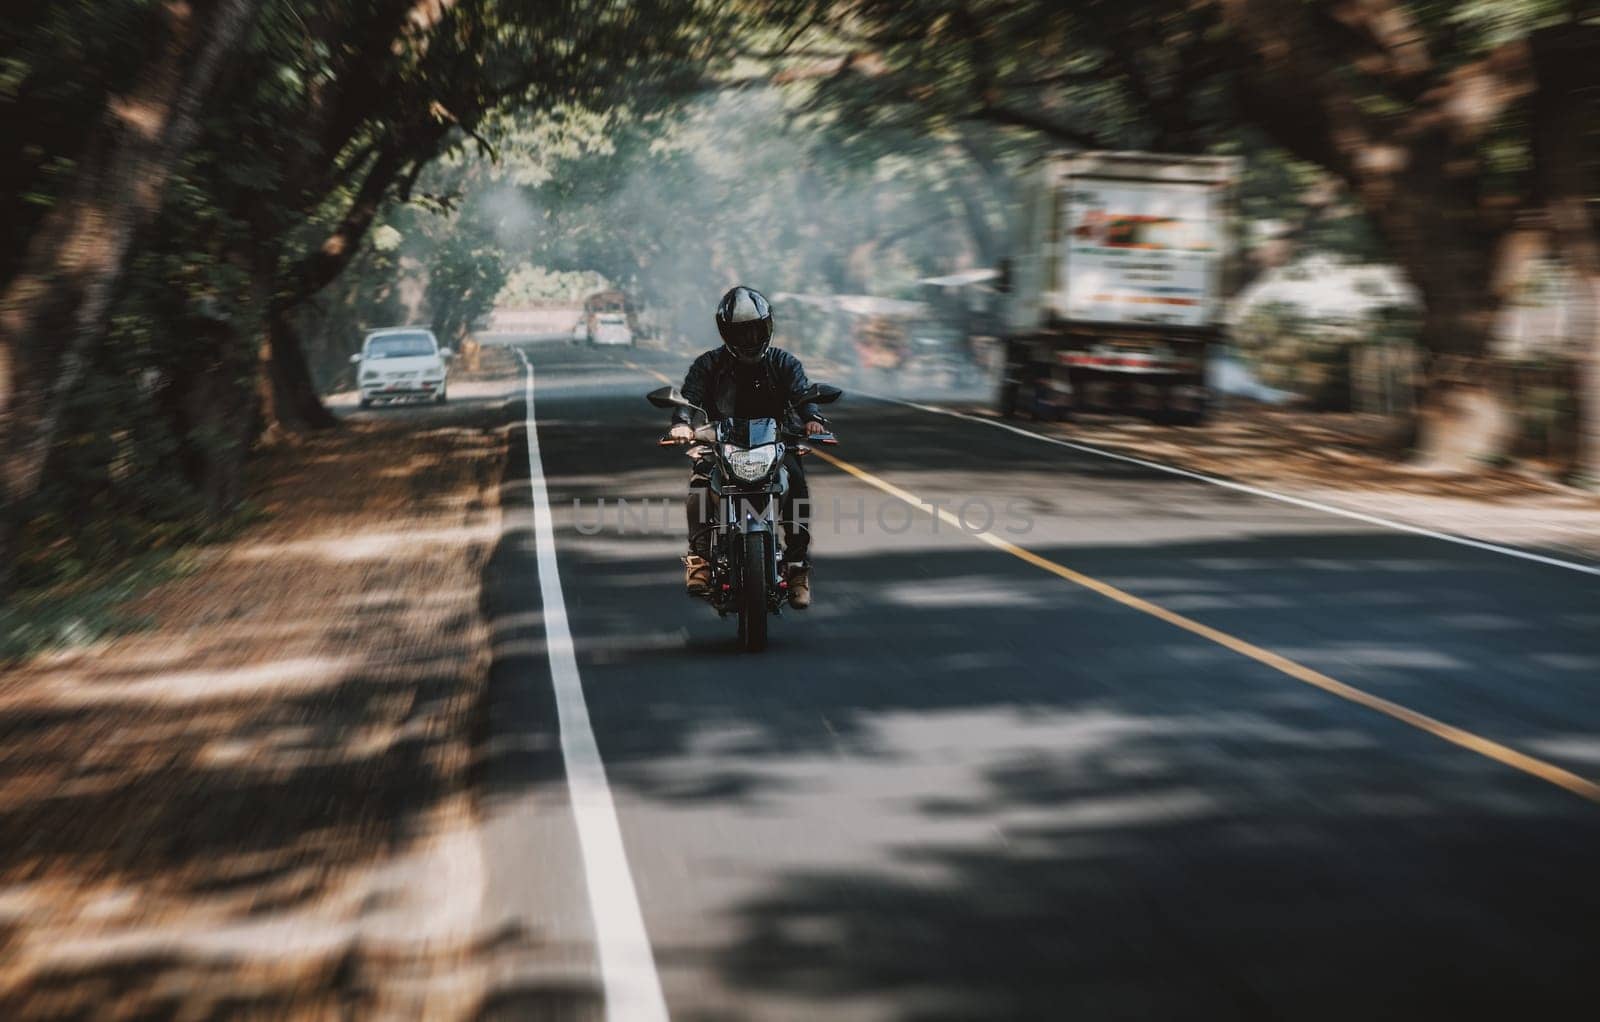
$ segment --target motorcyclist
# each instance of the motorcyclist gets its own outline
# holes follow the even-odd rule
[[[773,319],[770,304],[760,292],[741,285],[728,290],[719,303],[715,318],[723,346],[701,354],[689,368],[679,392],[691,403],[705,410],[712,420],[723,418],[771,418],[779,420],[787,432],[826,433],[826,421],[815,404],[801,400],[810,385],[801,362],[788,352],[772,347]],[[785,539],[785,576],[790,606],[800,610],[811,604],[809,531],[795,517],[795,502],[810,499],[802,463],[792,450],[784,455],[789,485],[781,510]],[[696,460],[686,504],[690,543],[685,559],[685,588],[690,595],[701,596],[710,590],[711,505],[708,487],[713,460],[708,457]],[[680,408],[675,411],[670,435],[679,440],[693,439],[690,409]]]

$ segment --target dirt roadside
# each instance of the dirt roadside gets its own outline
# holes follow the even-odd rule
[[[270,451],[257,468],[253,501],[268,513],[234,540],[203,552],[200,570],[161,585],[131,609],[153,627],[86,648],[39,658],[8,673],[0,693],[0,1018],[449,1018],[469,1014],[481,998],[479,909],[484,878],[469,781],[489,666],[488,630],[480,609],[481,574],[500,532],[499,491],[513,415],[502,400],[481,396],[445,406],[362,413],[339,430]]]

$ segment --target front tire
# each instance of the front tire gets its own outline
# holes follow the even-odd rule
[[[743,560],[740,580],[739,617],[741,647],[748,652],[760,652],[766,648],[768,618],[767,599],[768,533],[748,533],[744,538]]]

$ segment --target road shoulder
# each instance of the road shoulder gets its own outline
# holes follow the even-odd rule
[[[1047,437],[1268,490],[1289,497],[1489,543],[1544,551],[1582,561],[1600,560],[1600,497],[1528,472],[1486,467],[1474,475],[1444,474],[1409,465],[1395,456],[1380,435],[1385,421],[1374,416],[1253,409],[1225,414],[1204,428],[1175,427],[1126,416],[1090,415],[1065,425],[1019,420],[1008,424]],[[987,406],[954,403],[949,409],[989,422],[1002,423]]]
[[[151,625],[139,633],[29,662],[11,673],[0,696],[5,785],[0,786],[0,921],[8,951],[0,983],[0,1014],[10,1018],[76,1014],[206,1017],[258,1013],[277,1016],[456,1017],[477,1010],[485,981],[485,860],[472,785],[477,736],[490,684],[489,628],[480,599],[481,578],[502,532],[499,485],[507,444],[505,403],[485,401],[368,417],[267,454],[254,500],[268,513],[232,541],[207,551],[200,570],[159,586],[132,608]]]

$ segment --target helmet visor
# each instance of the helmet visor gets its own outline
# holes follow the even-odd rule
[[[743,360],[751,360],[760,357],[769,345],[772,331],[772,325],[770,319],[758,319],[741,322],[718,322],[719,331],[726,346],[733,354]]]

